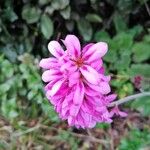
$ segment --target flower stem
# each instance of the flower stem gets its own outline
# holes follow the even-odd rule
[[[150,96],[150,92],[144,92],[142,93],[141,93],[129,96],[116,101],[111,103],[108,107],[112,107],[116,105],[119,105],[125,103],[129,101],[136,100],[134,99],[146,96]]]

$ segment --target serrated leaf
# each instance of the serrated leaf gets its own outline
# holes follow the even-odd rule
[[[149,116],[150,114],[150,106],[149,108],[150,104],[150,97],[148,96],[140,98],[139,98],[132,102],[131,107],[139,111],[145,116]]]
[[[148,59],[150,59],[150,44],[144,43],[145,42],[142,42],[134,44],[132,48],[133,54],[133,58],[134,62],[140,62],[144,61]]]
[[[128,50],[126,49],[131,49],[131,47],[133,43],[133,35],[123,32],[122,32],[118,34],[117,34],[113,39],[111,43],[111,47],[114,49],[120,50],[123,49]]]
[[[97,42],[102,41],[108,42],[110,39],[110,38],[109,34],[105,31],[99,31],[95,33],[94,38]]]
[[[115,24],[115,28],[118,34],[119,33],[123,31],[127,30],[127,26],[124,20],[121,15],[120,15],[116,13],[113,18],[114,24]]]
[[[129,75],[134,76],[139,75],[143,76],[148,77],[150,76],[150,65],[148,64],[133,64],[132,63],[131,68],[129,71]]]
[[[121,53],[118,60],[116,61],[114,65],[115,69],[119,70],[118,71],[127,69],[127,67],[128,69],[131,62],[131,57],[130,56],[131,52],[130,51],[126,51],[125,49],[125,51],[123,50],[121,51],[120,49],[120,53]]]
[[[109,49],[108,53],[104,56],[104,60],[108,62],[113,63],[117,61],[118,60],[117,53],[115,50],[111,49]]]
[[[83,37],[85,41],[89,41],[92,37],[93,31],[91,24],[87,21],[83,19],[82,19],[78,21],[77,22],[78,29],[80,33]]]
[[[43,34],[46,39],[48,39],[53,35],[53,31],[54,29],[52,20],[47,16],[49,15],[44,14],[43,16],[42,14],[40,25],[42,34]]]
[[[143,27],[141,25],[137,25],[135,26],[129,30],[129,34],[130,34],[134,37],[138,36],[143,30]]]
[[[22,13],[22,17],[25,21],[26,19],[26,22],[30,24],[34,23],[38,21],[40,17],[41,11],[39,8],[28,5],[25,5],[23,8]]]
[[[87,14],[85,18],[90,22],[102,22],[102,19],[99,15],[95,14],[89,14],[91,13]]]

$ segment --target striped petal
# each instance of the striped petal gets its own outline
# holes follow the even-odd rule
[[[108,48],[108,45],[104,42],[100,42],[98,43],[97,43],[92,46],[87,50],[89,51],[87,51],[83,54],[83,58],[86,59],[87,59],[88,62],[91,62],[95,60],[99,59],[104,56],[107,52]]]
[[[76,86],[73,99],[73,103],[77,105],[80,104],[82,104],[84,96],[84,86],[82,82],[79,82]]]
[[[97,71],[91,67],[87,65],[84,65],[84,66],[80,68],[80,70],[82,74],[87,81],[92,84],[98,84],[99,80],[99,75]]]
[[[57,41],[51,41],[50,43],[49,41],[48,48],[51,54],[57,58],[61,57],[64,53],[64,51],[60,45]]]
[[[75,58],[80,56],[81,50],[81,46],[79,41],[77,37],[73,35],[67,35],[64,41],[63,41],[67,49],[67,51],[69,54],[70,55],[74,57]]]

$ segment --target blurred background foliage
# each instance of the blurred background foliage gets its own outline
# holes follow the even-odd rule
[[[16,143],[19,142],[18,148],[32,149],[34,146],[38,149],[53,149],[61,147],[64,149],[78,149],[79,146],[82,149],[94,148],[103,149],[113,149],[111,147],[93,143],[91,144],[85,140],[80,140],[76,137],[74,132],[84,133],[84,131],[76,131],[76,129],[66,129],[67,125],[60,122],[52,107],[46,99],[43,90],[43,84],[41,80],[40,71],[38,66],[39,60],[43,57],[49,57],[47,46],[48,42],[52,39],[60,40],[70,33],[78,36],[83,45],[88,42],[93,41],[93,42],[106,41],[109,46],[109,52],[104,58],[107,73],[111,75],[113,79],[111,83],[113,91],[118,94],[118,98],[122,98],[126,96],[137,92],[150,90],[150,7],[150,0],[144,0],[61,0],[2,0],[0,3],[0,112],[3,119],[0,119],[0,149],[10,148],[17,149]],[[114,147],[120,150],[134,150],[140,149],[147,150],[150,132],[150,126],[147,124],[150,119],[150,98],[146,97],[126,105],[127,111],[140,112],[141,116],[146,118],[146,121],[143,121],[142,129],[134,125],[132,126],[128,125],[128,119],[125,119],[126,130],[131,131],[118,139],[119,141]],[[48,128],[49,133],[45,135],[46,132],[41,129],[30,134],[24,134],[14,139],[9,136],[5,136],[8,134],[12,135],[18,132],[30,131],[35,124],[42,124],[61,129],[61,131],[56,134]],[[117,132],[113,127],[105,124],[98,124],[92,133],[96,136],[95,132],[114,130]],[[107,140],[107,134],[103,138]],[[48,140],[48,135],[50,139],[51,145]],[[61,142],[56,144],[55,140]],[[3,126],[10,127],[5,129]],[[128,114],[132,116],[133,112]],[[44,137],[39,137],[39,135]]]

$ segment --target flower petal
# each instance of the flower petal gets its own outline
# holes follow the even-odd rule
[[[67,35],[64,41],[63,41],[66,47],[69,54],[70,55],[76,58],[76,57],[80,56],[81,50],[81,46],[79,41],[77,37],[73,35]]]
[[[85,59],[89,59],[86,61],[91,62],[95,60],[99,59],[105,55],[108,49],[108,47],[107,43],[103,42],[99,42],[95,44],[88,49],[88,51],[87,51],[83,54],[83,58]]]
[[[59,66],[59,65],[56,58],[45,58],[41,60],[39,64],[39,66],[45,69],[48,69]]]
[[[82,82],[79,82],[76,86],[76,87],[73,99],[73,103],[77,105],[80,104],[82,104],[84,96],[84,86]]]
[[[80,109],[80,105],[75,105],[73,104],[70,108],[70,115],[72,116],[76,116],[78,113]]]
[[[62,78],[62,77],[61,73],[57,70],[46,70],[42,75],[42,80],[45,82],[50,82],[51,80],[58,79]]]
[[[60,80],[54,84],[50,92],[50,95],[53,96],[57,93],[63,84],[64,82],[64,80]]]
[[[87,65],[85,65],[81,67],[80,70],[82,74],[87,81],[92,84],[98,84],[99,80],[99,75],[97,71],[91,67]]]
[[[88,51],[89,48],[94,45],[94,43],[90,43],[86,45],[85,45],[82,50],[82,54],[83,54],[87,51]]]
[[[69,87],[73,86],[75,84],[79,81],[80,75],[81,74],[77,71],[75,72],[73,72],[73,73],[69,75]]]
[[[51,41],[50,43],[49,41],[48,48],[51,54],[57,58],[61,57],[64,53],[64,51],[60,45],[57,41]]]
[[[105,97],[105,101],[109,103],[116,99],[117,95],[116,94],[113,94],[109,95]]]
[[[106,82],[100,82],[100,93],[102,94],[106,94],[110,93],[111,89],[110,90],[110,85]]]

